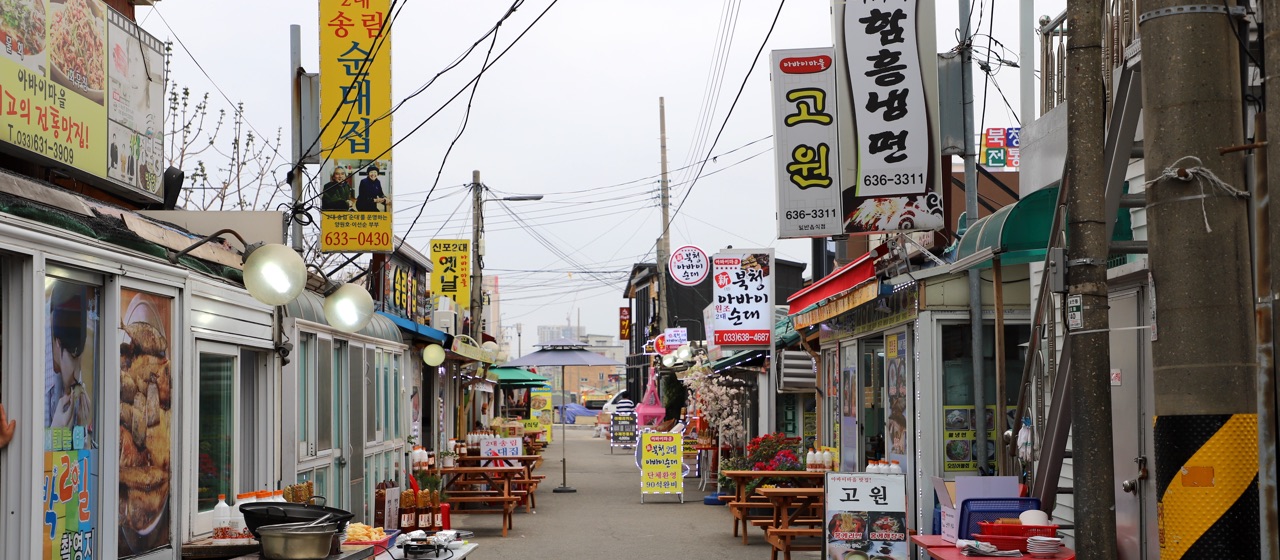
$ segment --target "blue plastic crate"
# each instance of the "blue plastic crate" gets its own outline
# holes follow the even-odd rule
[[[1002,518],[1017,518],[1024,511],[1040,509],[1040,500],[1036,498],[977,498],[965,500],[961,505],[959,513],[959,539],[971,539],[972,535],[982,533],[978,522],[993,522]]]

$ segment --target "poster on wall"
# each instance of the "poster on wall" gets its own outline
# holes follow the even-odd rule
[[[657,432],[646,432],[640,435],[641,458],[641,494],[683,494],[682,460],[683,456],[683,438],[669,433]]]
[[[125,16],[113,10],[108,10],[109,22],[108,45],[109,77],[107,175],[119,183],[159,198],[163,197],[161,176],[163,172],[163,139],[162,128],[166,103],[164,73],[164,44],[145,32]]]
[[[834,48],[819,48],[778,50],[771,53],[774,143],[776,163],[778,239],[833,236],[843,234],[837,141],[838,131],[835,114],[836,75],[833,63]]]
[[[936,229],[944,226],[936,135],[938,113],[935,41],[931,33],[918,34],[917,29],[932,29],[932,0],[904,0],[893,2],[839,2],[832,5],[835,28],[842,40],[836,40],[837,114],[845,117],[839,119],[839,177],[846,232],[855,234]]]
[[[390,252],[392,248],[392,221],[391,46],[390,30],[384,27],[391,0],[319,0],[320,87],[321,113],[342,116],[322,129],[320,141],[323,156],[321,199],[321,250],[325,252]]]
[[[774,277],[771,273],[773,250],[722,251],[713,257],[713,325],[715,345],[741,345],[766,346],[772,344],[772,331],[774,323]]]
[[[886,448],[888,459],[898,461],[905,472],[911,472],[908,450],[907,412],[908,396],[908,360],[907,335],[905,331],[885,335],[885,387],[886,415],[885,422]]]
[[[943,471],[950,472],[977,471],[978,463],[975,453],[977,436],[975,408],[971,405],[943,406]],[[994,414],[996,409],[994,405],[987,405],[985,413],[985,420],[988,433],[987,455],[989,461],[994,462],[996,455],[995,445]],[[1006,411],[1007,416],[1006,425],[1013,426],[1012,418],[1016,413],[1016,406],[1009,406]]]
[[[172,380],[170,345],[171,336],[172,298],[121,288],[120,363],[121,388],[119,477],[120,481],[119,557],[138,555],[170,545],[170,489],[172,477],[171,458]]]
[[[45,281],[45,314],[48,327],[44,379],[44,476],[41,501],[43,510],[41,530],[44,560],[95,556],[100,551],[97,542],[100,537],[98,502],[100,495],[99,434],[96,423],[101,365],[100,288],[49,276]]]
[[[835,559],[872,557],[878,560],[907,560],[911,558],[908,539],[906,494],[904,474],[826,473],[825,480],[824,542],[827,548],[827,557]]]
[[[470,276],[471,242],[465,239],[433,239],[430,244],[430,257],[433,267],[431,278],[431,290],[433,295],[447,297],[453,300],[460,309],[469,309],[471,304],[471,280]]]

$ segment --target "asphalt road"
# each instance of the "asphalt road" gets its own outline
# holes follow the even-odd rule
[[[616,449],[611,456],[606,439],[592,438],[592,431],[579,427],[566,430],[567,448],[561,445],[559,425],[555,428],[556,441],[544,451],[545,461],[537,472],[547,476],[537,492],[537,508],[532,514],[518,508],[509,537],[501,537],[501,516],[489,514],[453,515],[453,528],[475,531],[476,558],[637,559],[683,558],[696,560],[767,559],[771,553],[761,530],[753,527],[748,546],[732,535],[732,524],[727,507],[703,505],[698,478],[685,478],[685,499],[683,504],[674,496],[646,496],[646,503],[640,503],[640,476],[632,452]],[[577,489],[576,493],[553,493],[566,477],[568,486]],[[817,559],[818,553],[797,553],[792,558]],[[563,476],[560,461],[563,452],[567,461],[567,472]]]

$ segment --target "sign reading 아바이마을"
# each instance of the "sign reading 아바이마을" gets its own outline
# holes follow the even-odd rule
[[[773,250],[749,250],[742,252],[718,252],[713,259],[714,286],[713,291],[713,315],[714,345],[768,345],[772,342],[774,277],[771,273]]]
[[[905,560],[910,558],[906,513],[907,507],[904,474],[842,473],[827,473],[825,480],[824,540],[832,553],[843,557],[844,551],[861,550],[873,550],[877,558]]]
[[[655,432],[646,432],[641,435],[641,494],[683,494],[682,462],[683,458],[683,438],[678,434]]]
[[[687,245],[678,248],[672,252],[668,264],[668,270],[670,275],[678,284],[686,286],[695,286],[704,281],[709,274],[711,268],[708,256],[702,249],[691,245]]]
[[[771,67],[774,107],[773,115],[776,160],[778,235],[779,239],[829,236],[843,234],[841,191],[837,177],[839,171],[835,112],[836,74],[833,62],[834,48],[773,50]]]

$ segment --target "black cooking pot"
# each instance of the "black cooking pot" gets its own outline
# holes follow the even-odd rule
[[[316,505],[284,502],[255,502],[246,504],[242,504],[238,507],[243,514],[245,523],[255,538],[259,538],[258,528],[262,526],[288,523],[307,522],[313,521],[329,514],[334,514],[330,521],[338,524],[338,533],[344,532],[348,524],[354,517],[353,513],[336,508]]]

